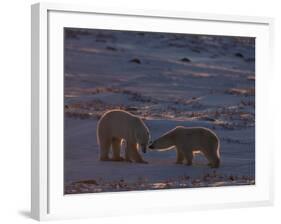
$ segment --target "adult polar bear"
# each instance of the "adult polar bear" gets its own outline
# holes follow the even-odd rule
[[[125,155],[125,160],[130,162],[133,160],[138,163],[147,163],[138,152],[138,145],[142,148],[143,152],[145,152],[150,138],[149,131],[143,121],[138,117],[128,112],[121,110],[110,110],[103,115],[99,121],[97,127],[97,137],[100,147],[100,160],[105,161],[111,160],[116,161],[122,161],[124,160],[120,155],[120,151],[122,140],[126,140]],[[112,146],[112,159],[109,158],[109,151]]]
[[[177,159],[176,163],[182,164],[184,159],[186,160],[186,165],[191,165],[194,153],[200,152],[205,155],[209,162],[209,165],[213,168],[218,168],[220,164],[220,144],[219,139],[215,133],[209,129],[201,127],[192,127],[188,128],[179,126],[166,133],[151,143],[149,146],[150,149],[168,149],[175,146],[177,151]]]

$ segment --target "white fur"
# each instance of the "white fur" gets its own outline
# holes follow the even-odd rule
[[[122,161],[123,159],[120,155],[121,142],[124,140],[126,142],[125,155],[125,160],[128,161],[134,160],[136,162],[142,163],[146,163],[141,156],[138,151],[138,145],[144,149],[147,147],[149,139],[149,131],[143,121],[138,117],[128,112],[121,110],[112,110],[105,113],[101,118],[98,123],[97,128],[97,135],[98,141],[100,145],[100,160],[104,161],[109,160]],[[109,158],[110,147],[112,147],[112,159]]]
[[[220,145],[218,136],[214,132],[209,129],[201,127],[185,128],[187,127],[177,127],[166,133],[154,141],[149,147],[151,150],[155,149],[159,151],[168,150],[175,146],[177,153],[177,159],[176,163],[183,163],[183,160],[186,160],[186,165],[191,165],[193,157],[195,153],[201,153],[207,157],[210,166],[215,168],[219,167],[220,163]]]

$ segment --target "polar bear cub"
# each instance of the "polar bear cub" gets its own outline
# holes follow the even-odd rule
[[[151,149],[169,149],[175,146],[177,153],[177,158],[176,163],[180,164],[183,163],[184,159],[186,160],[186,165],[191,165],[192,163],[194,153],[200,152],[208,159],[209,163],[208,165],[214,168],[218,168],[220,164],[220,144],[219,139],[215,133],[209,129],[201,127],[192,127],[188,128],[186,127],[178,126],[163,135],[151,143],[148,148]]]
[[[128,112],[121,110],[110,110],[103,115],[99,121],[97,127],[97,137],[100,147],[100,160],[105,161],[109,160],[120,161],[124,160],[120,155],[121,144],[123,140],[126,142],[125,153],[125,160],[129,162],[133,160],[138,163],[147,163],[138,152],[138,148],[141,147],[144,153],[145,152],[150,138],[149,130],[143,121],[138,117]],[[109,158],[110,147],[112,150],[112,159]]]

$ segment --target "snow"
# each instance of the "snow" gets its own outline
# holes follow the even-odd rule
[[[255,51],[254,39],[243,37],[220,37],[172,34],[95,30],[70,29],[66,32],[65,47],[65,146],[65,193],[155,189],[181,187],[223,186],[247,184],[254,184],[255,176]],[[143,118],[150,130],[153,140],[178,125],[193,127],[198,126],[208,127],[217,133],[221,142],[221,167],[217,169],[208,168],[206,159],[201,155],[196,155],[192,166],[188,166],[175,164],[176,156],[175,150],[156,152],[149,151],[142,156],[149,164],[141,164],[121,162],[103,162],[98,160],[99,148],[96,138],[96,125],[99,118],[105,111],[116,108],[123,109]]]

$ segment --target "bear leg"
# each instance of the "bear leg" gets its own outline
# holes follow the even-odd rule
[[[149,163],[145,161],[139,153],[137,148],[137,144],[133,143],[130,144],[128,144],[129,149],[128,147],[128,149],[130,157],[131,158],[137,163]]]
[[[177,147],[176,149],[177,156],[176,160],[176,164],[182,164],[184,159],[184,155]]]
[[[128,142],[126,142],[125,153],[125,161],[128,162],[132,162],[132,160],[130,158],[130,151],[129,147],[130,147],[128,144]]]
[[[181,150],[183,153],[186,160],[186,165],[188,166],[192,165],[193,155],[192,149],[189,149],[189,148],[185,150]]]
[[[103,161],[108,161],[110,160],[109,156],[109,152],[111,144],[111,142],[109,141],[102,140],[104,141],[100,142],[100,160]]]
[[[211,155],[213,156],[209,156],[209,158],[206,156],[209,162],[208,165],[212,168],[219,168],[220,164],[220,157],[219,159],[217,155]]]
[[[212,149],[214,150],[211,150],[207,152],[203,152],[203,153],[209,162],[208,165],[209,166],[212,168],[218,168],[220,165],[220,159],[217,153],[217,149]]]
[[[112,148],[113,156],[112,160],[115,161],[123,161],[124,159],[120,156],[121,144],[122,139],[114,138],[113,137],[112,144]]]

